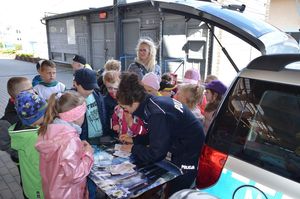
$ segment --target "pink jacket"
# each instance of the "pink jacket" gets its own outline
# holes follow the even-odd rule
[[[39,136],[36,145],[35,145],[40,154],[40,171],[42,178],[43,191],[46,199],[81,199],[85,197],[86,185],[86,178],[89,174],[93,164],[93,154],[83,151],[83,145],[75,128],[69,125],[63,124],[50,124],[47,128],[47,133],[43,136]]]

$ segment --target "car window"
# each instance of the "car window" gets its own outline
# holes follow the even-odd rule
[[[238,79],[231,92],[225,100],[214,123],[208,136],[208,143],[218,149],[238,158],[295,181],[300,182],[300,93],[300,89],[295,86],[243,78]]]

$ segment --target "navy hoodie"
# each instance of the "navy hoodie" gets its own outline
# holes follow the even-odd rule
[[[134,159],[144,164],[160,161],[165,158],[169,151],[171,154],[171,161],[180,168],[187,169],[196,170],[201,149],[204,142],[204,134],[202,125],[199,120],[195,117],[187,107],[176,100],[169,97],[162,97],[147,95],[145,99],[133,114],[139,117],[144,121],[146,129],[147,129],[149,138],[149,146],[137,139],[135,141],[131,152],[132,152]]]

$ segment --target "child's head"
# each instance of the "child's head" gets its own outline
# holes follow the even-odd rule
[[[67,122],[72,122],[80,126],[83,124],[85,112],[86,112],[86,106],[85,99],[78,93],[74,91],[66,91],[68,92],[52,94],[50,98],[49,98],[47,111],[46,111],[43,125],[39,131],[40,132],[38,133],[43,135],[46,131],[47,127],[47,125],[52,123],[53,122],[55,118],[59,118]]]
[[[177,86],[165,81],[161,81],[160,84],[159,93],[163,96],[167,96],[172,97],[174,95],[174,91],[173,91],[176,87]]]
[[[117,60],[111,59],[107,61],[104,66],[105,71],[112,71],[112,70],[116,71],[120,71],[121,69],[121,62]]]
[[[33,92],[32,88],[32,84],[30,80],[28,78],[24,77],[13,77],[9,79],[7,83],[7,90],[9,94],[12,98],[16,98],[17,95],[22,91],[31,91]]]
[[[18,115],[23,125],[30,126],[36,126],[40,125],[43,121],[45,112],[46,111],[47,103],[44,99],[40,97],[36,94],[31,92],[26,91],[22,91],[17,95],[16,100],[15,107]]]
[[[184,76],[183,83],[193,84],[197,84],[200,83],[201,79],[201,74],[200,76],[199,70],[191,68],[192,69],[188,69],[185,73]]]
[[[73,60],[72,65],[71,63],[74,72],[75,71],[76,71],[80,69],[84,68],[84,66],[86,63],[86,59],[83,57],[79,55],[75,55],[72,60]]]
[[[180,85],[176,94],[174,97],[176,99],[189,107],[189,109],[194,109],[199,102],[201,101],[203,94],[204,89],[203,87],[196,84],[184,84]]]
[[[204,83],[207,84],[214,80],[218,80],[218,77],[214,75],[207,75],[206,79],[205,79]]]
[[[223,95],[226,92],[227,88],[221,81],[217,80],[214,80],[209,83],[205,85],[206,92],[205,93],[206,98],[207,102],[214,102],[215,100],[220,101]]]
[[[41,65],[40,68],[40,72],[39,72],[41,76],[41,78],[45,83],[49,83],[53,82],[56,78],[56,64],[52,61],[48,60],[44,60]]]
[[[96,73],[95,71],[85,68],[84,68],[76,71],[74,75],[74,85],[76,89],[82,96],[87,97],[92,93],[94,89],[98,88]]]
[[[164,73],[161,77],[161,81],[163,81],[168,82],[172,84],[172,79],[173,81],[171,74],[169,73]]]
[[[108,91],[112,98],[116,99],[116,93],[117,93],[120,81],[120,73],[119,71],[115,71],[111,70],[113,71],[106,71],[103,76],[103,81]]]
[[[142,80],[143,85],[147,93],[148,92],[149,94],[156,95],[158,94],[159,87],[160,89],[160,83],[159,85],[160,80],[159,76],[152,72],[145,74]]]

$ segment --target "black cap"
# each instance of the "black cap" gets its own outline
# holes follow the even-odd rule
[[[96,88],[98,88],[97,80],[96,76],[96,72],[92,70],[85,68],[84,68],[76,71],[74,75],[74,81],[78,84],[82,86],[85,90],[92,90]]]
[[[166,81],[162,81],[161,80],[160,85],[159,91],[170,91],[176,88],[176,85],[174,85]]]
[[[83,57],[79,55],[75,55],[73,58],[73,60],[74,62],[78,62],[84,65],[86,64],[86,59]]]

